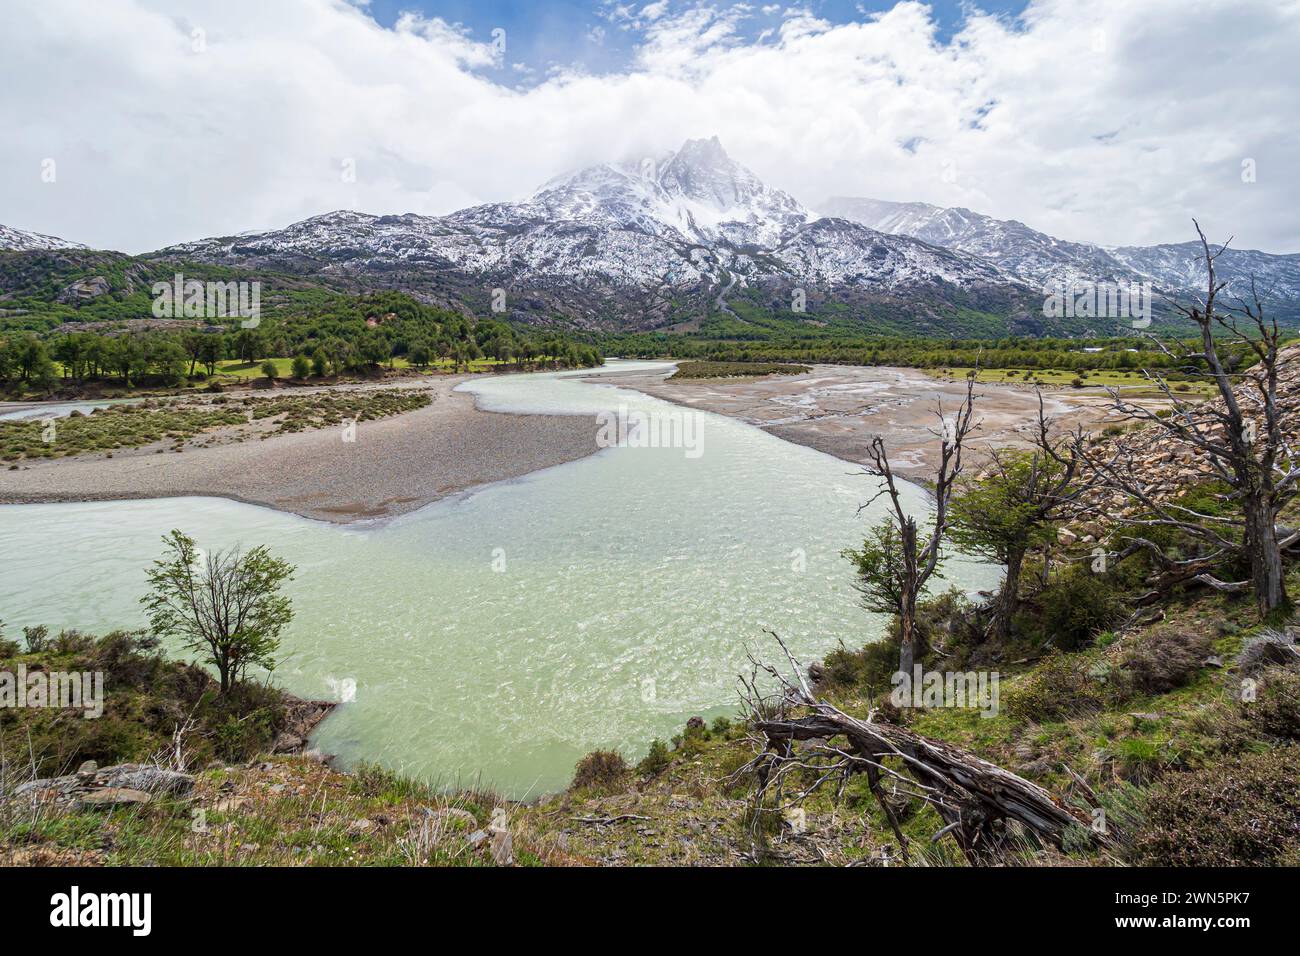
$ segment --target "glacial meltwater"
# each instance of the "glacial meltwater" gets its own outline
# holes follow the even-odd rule
[[[518,798],[562,788],[579,756],[596,748],[616,749],[637,760],[653,737],[672,737],[694,714],[709,717],[736,711],[736,676],[747,669],[746,648],[775,661],[780,651],[763,630],[773,629],[807,662],[838,645],[858,646],[879,636],[885,622],[859,608],[849,563],[839,553],[858,544],[884,505],[856,514],[878,485],[858,466],[782,440],[744,423],[683,408],[624,389],[558,373],[476,379],[465,386],[487,410],[595,415],[622,407],[632,416],[697,416],[698,432],[677,430],[693,447],[613,447],[582,460],[472,491],[389,521],[339,527],[225,499],[195,498],[0,507],[0,615],[11,637],[36,624],[98,632],[142,625],[145,573],[168,529],[181,528],[205,549],[264,544],[298,568],[288,588],[296,614],[285,633],[276,681],[301,697],[349,698],[320,728],[312,743],[348,766],[364,759],[447,786],[483,782]],[[995,586],[1000,569],[954,558],[946,566],[947,582],[969,589]],[[925,494],[909,486],[908,501],[919,515],[927,510]],[[611,368],[646,369],[652,363],[611,363]]]

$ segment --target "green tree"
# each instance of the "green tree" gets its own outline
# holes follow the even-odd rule
[[[264,545],[242,554],[238,549],[201,556],[194,541],[177,529],[163,537],[166,551],[147,574],[151,592],[140,600],[148,609],[151,629],[158,635],[175,637],[218,671],[221,696],[226,695],[252,665],[274,670],[281,632],[293,617],[291,601],[279,592],[283,583],[292,578],[294,566],[272,557]]]
[[[203,344],[207,336],[202,331],[193,331],[185,334],[182,341],[186,353],[189,359],[189,376],[194,375],[196,365],[201,361],[203,354]]]
[[[198,359],[204,366],[209,376],[214,375],[218,364],[224,356],[224,349],[223,336],[214,332],[203,333],[198,349]]]
[[[18,340],[14,353],[14,363],[19,370],[21,381],[43,387],[49,385],[57,376],[54,366],[45,343],[35,336],[28,335]]]
[[[411,345],[408,351],[408,359],[411,364],[419,368],[423,368],[429,365],[432,355],[432,351],[428,343],[424,340],[420,340]]]
[[[263,354],[263,344],[262,337],[255,329],[242,329],[235,335],[233,349],[237,358],[243,362],[252,363],[256,361],[259,355]]]
[[[1032,549],[1048,547],[1055,538],[1055,524],[1072,495],[1063,465],[1035,452],[995,452],[989,466],[977,477],[966,481],[952,502],[950,539],[960,547],[1005,565],[1006,571],[997,602],[995,632],[1002,640],[1009,636],[1012,622],[1019,605],[1020,581],[1025,558]]]
[[[861,596],[861,605],[871,612],[898,616],[901,624],[904,617],[914,621],[916,601],[925,593],[926,583],[923,579],[913,592],[916,568],[924,564],[924,556],[919,553],[914,524],[910,536],[906,525],[900,527],[893,518],[886,518],[869,530],[861,549],[846,549],[843,553],[854,566],[857,579],[855,586]],[[913,639],[913,628],[908,626],[906,638],[909,642]],[[941,555],[936,558],[935,570],[942,566]],[[910,662],[899,666],[910,674]],[[912,554],[910,562],[904,550],[910,546]]]
[[[278,369],[276,364],[273,359],[268,359],[262,363],[261,368],[263,375],[269,380],[273,382],[278,376]]]
[[[391,358],[391,347],[386,336],[377,330],[372,330],[363,338],[357,351],[359,362],[365,365],[380,365],[387,361]]]
[[[329,362],[331,374],[337,377],[344,370],[349,367],[352,361],[353,349],[346,341],[338,337],[333,337],[325,342],[323,347]]]
[[[149,365],[165,385],[173,386],[181,382],[185,375],[187,356],[181,345],[169,339],[154,340],[148,349],[148,357]]]
[[[306,355],[299,353],[293,358],[292,367],[292,378],[300,380],[305,379],[311,374],[312,368],[312,364]]]

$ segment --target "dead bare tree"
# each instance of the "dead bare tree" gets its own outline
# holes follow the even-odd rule
[[[1083,845],[1107,846],[1106,837],[1089,828],[1090,817],[1032,782],[958,748],[922,736],[900,726],[875,720],[874,712],[862,721],[815,697],[803,676],[804,670],[777,635],[769,631],[785,654],[791,672],[753,659],[754,676],[741,678],[742,692],[758,741],[758,754],[736,773],[754,773],[760,782],[755,794],[756,810],[774,812],[796,804],[834,780],[842,787],[854,774],[864,774],[897,839],[905,860],[909,860],[909,845],[881,781],[889,777],[898,792],[924,801],[935,808],[945,824],[932,836],[932,843],[951,835],[969,862],[979,865],[1002,861],[1016,845],[1013,823],[1032,836],[1061,850],[1070,830]],[[775,682],[776,692],[763,693],[759,686],[759,671]]]
[[[949,528],[949,507],[955,482],[961,473],[963,444],[973,427],[975,373],[968,378],[965,399],[953,418],[945,418],[941,402],[936,410],[940,421],[940,458],[933,489],[935,503],[933,521],[923,545],[916,519],[904,507],[883,441],[878,436],[870,443],[868,473],[884,479],[879,492],[858,509],[860,513],[881,497],[888,497],[892,511],[860,551],[847,552],[856,563],[859,575],[858,587],[866,609],[897,615],[901,630],[900,671],[911,674],[915,655],[917,599],[940,564],[943,540]]]
[[[1300,462],[1290,444],[1278,399],[1278,380],[1283,336],[1275,317],[1266,317],[1264,301],[1251,277],[1249,297],[1239,296],[1237,307],[1220,306],[1220,295],[1229,283],[1218,278],[1215,264],[1229,243],[1213,250],[1195,219],[1207,276],[1205,296],[1190,306],[1174,303],[1174,307],[1196,324],[1199,334],[1198,350],[1174,349],[1167,343],[1152,339],[1189,374],[1210,378],[1217,390],[1216,399],[1195,403],[1175,393],[1162,373],[1143,371],[1171,406],[1167,415],[1160,415],[1123,398],[1118,389],[1109,389],[1114,410],[1126,421],[1142,423],[1196,455],[1209,465],[1209,474],[1228,488],[1225,499],[1234,505],[1235,514],[1213,515],[1161,497],[1152,491],[1152,475],[1130,437],[1117,438],[1106,454],[1080,440],[1075,447],[1108,489],[1120,492],[1137,506],[1139,514],[1119,517],[1129,527],[1173,528],[1203,543],[1208,552],[1188,560],[1175,560],[1150,539],[1134,534],[1123,554],[1145,549],[1164,572],[1156,579],[1157,592],[1192,579],[1225,591],[1253,590],[1261,617],[1288,605],[1282,559],[1284,550],[1300,541],[1300,532],[1278,529],[1278,516],[1300,490]],[[1245,376],[1228,370],[1215,336],[1237,344],[1257,362]],[[1214,576],[1211,571],[1229,557],[1243,557],[1250,569],[1250,579],[1225,583]],[[1151,443],[1150,431],[1140,435],[1145,446]]]

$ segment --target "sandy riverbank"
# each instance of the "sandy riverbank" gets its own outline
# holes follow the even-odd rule
[[[674,403],[740,419],[794,443],[805,445],[851,462],[865,463],[872,438],[883,437],[894,470],[908,478],[924,480],[931,477],[937,464],[936,409],[941,403],[946,413],[954,412],[964,399],[965,383],[932,377],[916,369],[818,365],[805,374],[747,378],[667,380],[671,372],[595,373],[592,380],[607,380]],[[970,444],[975,466],[995,447],[1029,447],[1037,427],[1038,399],[1035,390],[1021,385],[983,384],[976,386],[976,419],[980,424]],[[1062,427],[1098,428],[1106,425],[1108,397],[1099,389],[1045,391],[1045,411]]]
[[[0,470],[0,503],[15,503],[218,495],[338,523],[397,515],[474,486],[511,478],[587,456],[597,451],[595,422],[590,417],[501,414],[479,410],[470,394],[452,391],[467,375],[404,383],[402,387],[427,388],[433,400],[430,406],[388,418],[358,424],[354,443],[344,442],[339,428],[327,428],[227,444],[213,443],[209,432],[202,447],[189,442],[182,453],[157,454],[158,444],[116,452],[111,459],[99,454],[21,463],[19,471]]]

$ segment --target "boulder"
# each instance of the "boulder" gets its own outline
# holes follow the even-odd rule
[[[195,778],[191,775],[147,764],[123,764],[99,770],[94,777],[94,784],[99,787],[134,789],[154,794],[163,793],[187,793],[193,786]]]
[[[291,753],[298,753],[305,745],[306,741],[301,737],[286,731],[282,731],[277,736],[273,744],[272,752],[276,754]]]
[[[151,794],[137,789],[118,787],[107,787],[79,795],[80,806],[92,808],[109,808],[125,805],[140,805],[148,803],[152,798]]]

